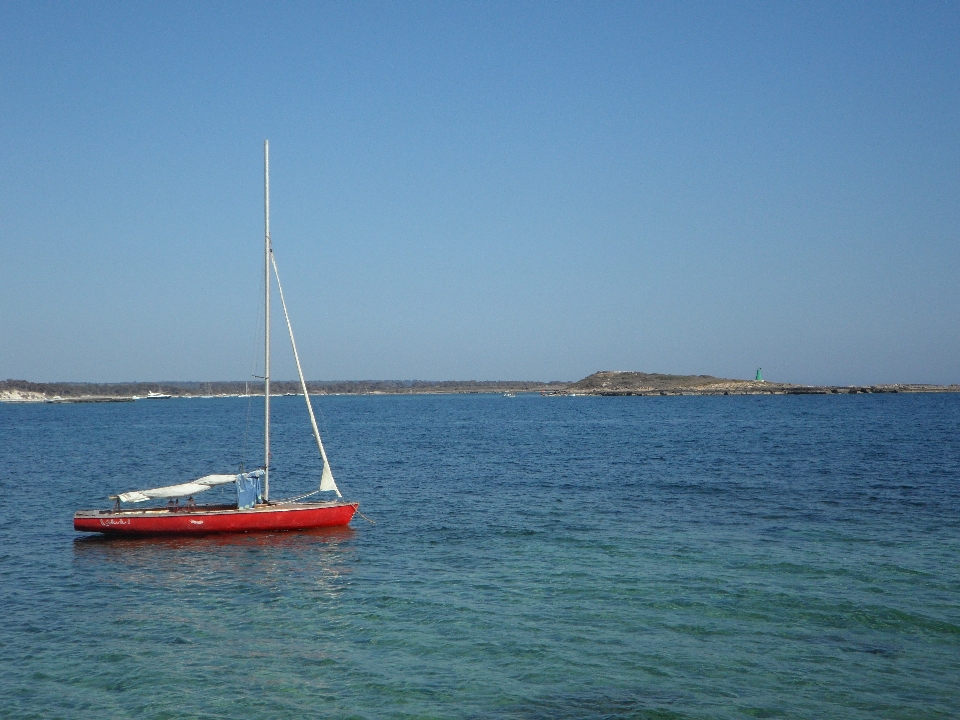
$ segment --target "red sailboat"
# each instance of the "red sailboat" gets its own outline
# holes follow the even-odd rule
[[[249,473],[209,475],[177,485],[122,493],[110,497],[116,502],[111,510],[81,510],[74,514],[74,530],[120,535],[183,534],[298,530],[348,525],[360,503],[344,501],[334,479],[320,435],[301,367],[271,243],[269,224],[269,144],[264,142],[265,171],[265,404],[264,467]],[[323,463],[319,490],[288,500],[270,501],[270,304],[271,270],[276,278],[282,306],[313,433]],[[237,487],[237,504],[195,505],[193,496],[214,487],[232,483]],[[153,499],[168,499],[168,507],[137,509],[124,508],[120,503],[138,503]],[[335,492],[338,499],[324,502],[302,502],[306,498],[321,492]],[[181,506],[180,498],[189,498]]]

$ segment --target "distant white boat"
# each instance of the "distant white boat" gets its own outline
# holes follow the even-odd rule
[[[516,397],[516,395],[514,393],[510,392],[506,392],[502,394],[504,395],[502,396],[510,398]]]
[[[168,399],[172,398],[172,395],[162,393],[158,392],[148,392],[144,399]]]

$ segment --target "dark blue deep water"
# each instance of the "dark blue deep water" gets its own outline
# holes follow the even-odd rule
[[[165,484],[257,463],[260,407],[241,399],[197,399],[93,405],[0,405],[0,608],[0,718],[143,718],[943,718],[960,716],[960,395],[802,396],[796,397],[561,398],[480,396],[320,397],[321,427],[340,488],[377,524],[356,517],[348,529],[321,532],[116,541],[74,536],[70,519],[75,508],[106,507],[109,493]],[[312,489],[320,476],[301,397],[276,400],[274,498]]]

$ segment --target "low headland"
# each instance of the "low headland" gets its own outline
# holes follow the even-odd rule
[[[503,394],[534,393],[552,396],[640,396],[828,394],[960,392],[960,385],[906,384],[887,384],[863,386],[814,386],[777,382],[721,378],[708,375],[676,375],[638,372],[600,371],[576,382],[493,381],[311,381],[306,384],[311,395],[393,395],[416,394]],[[0,381],[0,402],[44,402],[51,403],[120,402],[147,399],[223,397],[238,397],[263,394],[262,383],[235,381],[200,382],[56,383],[35,383],[23,380]],[[301,395],[299,383],[294,381],[273,381],[270,393],[280,395]]]

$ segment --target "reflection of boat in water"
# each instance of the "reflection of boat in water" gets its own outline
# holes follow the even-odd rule
[[[76,536],[73,545],[75,557],[108,559],[112,557],[153,556],[160,554],[200,551],[216,548],[236,548],[245,550],[251,548],[274,548],[286,551],[302,550],[307,551],[317,548],[317,544],[334,546],[355,536],[356,531],[349,526],[327,526],[289,532],[259,533],[177,534],[156,536],[89,534]]]
[[[252,588],[269,592],[295,578],[321,590],[329,600],[336,602],[354,568],[356,531],[348,525],[289,532],[261,533],[229,533],[198,535],[125,536],[92,534],[77,535],[72,545],[72,562],[77,569],[109,592],[141,586],[171,590],[178,594],[187,586],[216,591],[240,582],[248,593]]]
[[[122,493],[110,497],[116,502],[113,510],[81,510],[74,514],[74,526],[77,531],[124,535],[165,535],[301,530],[312,528],[348,525],[358,507],[358,502],[344,502],[334,479],[319,432],[301,366],[272,248],[269,226],[269,167],[268,144],[264,144],[265,213],[264,298],[265,302],[264,427],[264,466],[254,472],[207,475],[184,483]],[[303,395],[306,402],[310,423],[322,463],[319,489],[298,497],[277,502],[270,502],[270,303],[271,271],[276,280]],[[237,503],[228,505],[196,505],[193,496],[215,487],[232,483],[236,485]],[[121,503],[137,503],[168,498],[167,508],[121,509]],[[334,492],[338,499],[322,502],[300,502],[320,492]],[[149,393],[147,398],[171,397],[158,393]],[[180,506],[180,498],[189,498],[184,505]]]

